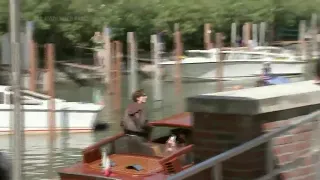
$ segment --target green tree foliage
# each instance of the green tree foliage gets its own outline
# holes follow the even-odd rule
[[[312,13],[319,13],[320,1],[314,0],[225,0],[160,0],[66,0],[23,0],[21,6],[23,21],[23,28],[25,21],[30,20],[35,21],[36,31],[35,39],[40,43],[53,42],[57,44],[57,48],[71,47],[77,44],[87,44],[90,38],[95,31],[102,31],[103,27],[107,25],[112,28],[112,38],[125,41],[127,32],[132,31],[136,32],[137,38],[140,48],[149,49],[150,35],[157,32],[164,32],[166,36],[167,44],[172,44],[172,39],[174,24],[179,23],[180,29],[183,35],[183,39],[186,48],[191,48],[202,47],[203,37],[203,23],[212,23],[214,31],[221,31],[228,35],[230,31],[231,22],[236,22],[239,24],[246,22],[260,22],[264,21],[274,25],[288,28],[292,27],[297,28],[298,21],[301,19],[309,19]],[[8,0],[0,0],[0,32],[4,33],[8,31],[8,19],[9,15]]]

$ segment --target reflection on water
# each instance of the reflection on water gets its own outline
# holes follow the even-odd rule
[[[82,149],[93,143],[98,141],[103,138],[115,134],[119,129],[118,123],[120,118],[114,118],[117,116],[101,116],[101,118],[107,118],[106,121],[113,123],[108,132],[94,133],[74,133],[70,134],[66,132],[62,132],[56,136],[54,143],[50,146],[49,139],[49,135],[27,135],[24,156],[24,170],[25,180],[41,180],[57,178],[56,170],[60,168],[73,164],[81,160],[81,155]],[[163,90],[164,100],[161,102],[152,102],[152,81],[148,80],[146,81],[141,81],[140,87],[145,89],[146,93],[149,95],[149,100],[147,104],[149,115],[149,119],[153,120],[162,118],[179,112],[177,103],[182,102],[185,96],[187,97],[198,94],[215,92],[216,88],[215,83],[184,83],[183,86],[184,91],[180,94],[176,96],[174,89],[174,83],[164,83]],[[79,88],[76,84],[69,83],[66,85],[57,85],[57,97],[71,101],[92,102],[93,89],[98,88],[103,89],[103,85],[99,85],[95,87],[83,87]],[[128,95],[126,77],[124,77],[122,88],[124,89],[122,93],[122,104],[124,108],[131,100]],[[9,136],[0,136],[1,151],[9,152]],[[232,86],[239,84],[246,87],[254,86],[254,82],[250,81],[240,81],[242,82],[225,83],[226,89],[231,89]]]

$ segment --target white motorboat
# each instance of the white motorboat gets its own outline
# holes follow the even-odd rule
[[[59,131],[66,130],[76,132],[87,132],[92,130],[95,121],[98,113],[103,107],[103,105],[96,104],[90,103],[72,102],[68,102],[64,100],[60,99],[54,99],[55,105],[55,130]],[[23,112],[24,120],[24,128],[26,133],[31,132],[37,133],[42,132],[46,132],[50,130],[48,116],[49,118],[48,106],[50,101],[50,97],[46,95],[40,93],[36,93],[28,90],[21,90],[21,103],[24,113]],[[0,125],[0,134],[7,134],[11,132],[11,125],[13,120],[10,118],[14,104],[13,106],[12,101],[13,93],[10,86],[0,86],[0,114],[1,118]]]
[[[276,47],[257,47],[250,50],[238,49],[223,51],[224,57],[222,61],[223,73],[223,80],[231,80],[250,77],[255,77],[261,73],[261,68],[263,63],[267,62],[271,63],[272,73],[281,76],[302,74],[305,61],[299,60],[300,58],[294,55],[289,51],[284,50],[280,51],[280,49]],[[182,78],[201,79],[216,79],[217,68],[219,61],[219,53],[218,49],[211,49],[209,50],[190,50],[186,51],[186,57],[181,60],[181,74]],[[170,79],[175,76],[175,71],[176,61],[162,61],[160,65],[168,75],[172,75]],[[278,52],[272,52],[276,50],[277,48]]]

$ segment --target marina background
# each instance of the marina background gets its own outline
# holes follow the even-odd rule
[[[304,23],[304,32],[307,33],[306,26],[316,25],[311,28],[316,31],[318,25],[307,22],[301,23],[302,20],[311,18],[310,12],[315,13],[319,12],[317,4],[311,0],[304,1],[303,5],[293,1],[289,3],[264,1],[260,2],[250,1],[245,1],[238,3],[231,1],[220,2],[202,1],[195,5],[190,1],[182,4],[178,1],[171,1],[163,5],[160,1],[154,2],[143,0],[137,1],[116,1],[106,5],[99,1],[89,2],[85,0],[79,1],[65,1],[64,3],[52,1],[27,1],[21,5],[22,17],[23,21],[31,20],[35,22],[34,36],[27,33],[28,37],[27,43],[34,42],[40,46],[40,57],[37,63],[41,68],[45,66],[44,59],[51,59],[51,65],[47,66],[49,73],[47,92],[51,97],[55,96],[66,100],[83,102],[92,101],[94,92],[98,89],[104,90],[107,85],[94,83],[86,87],[81,87],[68,83],[68,85],[54,84],[53,79],[54,61],[63,59],[72,62],[80,60],[73,57],[70,61],[70,56],[76,57],[77,46],[88,46],[88,40],[94,31],[101,31],[104,25],[108,25],[108,34],[104,28],[104,35],[112,40],[116,40],[116,53],[120,52],[118,44],[122,44],[121,48],[127,51],[126,38],[127,32],[135,32],[139,50],[150,50],[150,34],[164,34],[168,53],[172,53],[176,49],[175,56],[178,62],[184,49],[203,47],[203,43],[208,45],[211,41],[206,41],[203,27],[204,23],[212,23],[213,27],[211,36],[216,36],[215,47],[221,48],[230,43],[223,44],[222,41],[230,42],[230,25],[235,22],[243,35],[245,28],[250,35],[252,31],[247,29],[247,23],[259,23],[264,22],[268,23],[268,29],[265,29],[265,42],[272,42],[278,40],[298,40],[301,45],[305,47],[305,33],[301,41],[298,31],[300,25]],[[116,91],[121,101],[118,113],[109,113],[108,109],[114,108],[110,101],[118,101],[106,96],[105,108],[99,115],[99,120],[108,122],[111,126],[108,131],[97,133],[73,134],[66,132],[60,132],[51,145],[52,135],[26,135],[25,142],[19,148],[24,149],[23,162],[24,179],[51,179],[57,177],[55,171],[59,167],[66,166],[80,160],[80,154],[82,149],[92,143],[104,137],[109,136],[119,131],[119,121],[123,109],[130,100],[127,76],[117,76],[117,83],[121,82],[121,86]],[[255,81],[224,82],[224,89],[216,86],[222,85],[213,82],[207,83],[183,83],[180,88],[178,83],[165,83],[161,86],[163,97],[162,102],[152,102],[152,81],[140,79],[138,87],[144,88],[149,95],[150,99],[148,105],[150,120],[157,119],[183,111],[184,98],[198,94],[216,92],[218,88],[222,90],[231,90],[233,86],[240,85],[244,87],[254,87]],[[8,17],[8,1],[0,0],[3,15],[0,21],[0,31],[4,33],[9,31]],[[21,41],[14,42],[21,30],[18,24],[25,24],[18,17],[16,22],[11,24],[11,30],[15,32],[11,39],[12,45]],[[0,136],[1,151],[12,153],[11,145],[9,136]],[[11,57],[14,65],[12,74],[20,74],[20,57]],[[36,68],[28,67],[32,78],[36,79]],[[19,80],[13,77],[13,85],[17,86],[16,93],[19,92]],[[19,131],[19,118],[16,118],[15,125],[16,135]],[[246,47],[251,36],[247,34],[244,38]],[[19,150],[15,150],[16,162],[20,159]],[[43,50],[48,43],[55,43],[50,45],[51,50]],[[17,5],[11,12],[13,17],[15,10],[21,12]],[[14,164],[18,173],[19,171],[19,162]],[[11,58],[2,58],[2,61],[9,61]],[[316,34],[311,30],[315,42]],[[20,117],[20,112],[16,111],[16,117]],[[217,78],[222,78],[223,74],[219,73]],[[304,72],[312,73],[310,68]],[[28,55],[24,62],[31,59]],[[10,46],[8,41],[7,46],[2,46],[2,48]],[[105,51],[111,51],[109,46]],[[121,60],[121,54],[116,58]],[[17,144],[20,138],[16,136]],[[14,102],[19,106],[18,100]],[[251,9],[247,13],[243,11]],[[110,53],[106,57],[111,58]],[[294,80],[300,80],[300,76]],[[55,50],[56,54],[51,52]]]

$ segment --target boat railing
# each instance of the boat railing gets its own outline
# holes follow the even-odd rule
[[[45,108],[41,109],[38,109],[40,108],[35,106],[33,107],[28,108],[24,108],[20,111],[23,112],[54,112],[71,113],[97,113],[101,111],[102,110],[84,110],[68,109],[56,109],[54,110]],[[1,107],[0,110],[0,112],[7,112],[14,111],[14,107],[8,107],[8,105],[5,105],[5,107]]]
[[[222,163],[230,159],[243,153],[266,143],[267,143],[266,170],[267,174],[263,176],[255,179],[258,180],[267,180],[272,179],[286,169],[280,167],[280,168],[275,169],[272,152],[272,139],[284,134],[298,127],[300,127],[309,123],[315,123],[315,126],[313,126],[313,144],[312,150],[316,157],[313,157],[313,159],[317,159],[319,155],[320,137],[320,123],[319,125],[320,117],[320,111],[317,111],[310,114],[304,116],[291,119],[291,124],[260,136],[252,140],[232,149],[211,158],[193,166],[172,176],[169,177],[168,180],[181,180],[192,176],[211,168],[211,177],[215,180],[223,180],[222,171]],[[291,166],[296,166],[303,160],[300,158],[296,158],[295,162],[291,163],[290,162]],[[316,179],[320,179],[320,169],[316,170],[317,175]],[[318,168],[320,166],[315,166]]]
[[[193,164],[193,159],[192,157],[192,162],[182,163],[180,157],[186,161],[187,157],[182,157],[185,156],[190,155],[191,152],[192,154],[193,146],[194,145],[188,145],[176,151],[168,156],[162,158],[159,163],[163,166],[164,169],[167,174],[173,174],[181,171],[192,166]]]
[[[120,138],[124,136],[126,134],[122,133],[120,133],[116,135],[108,138],[103,139],[96,143],[88,147],[83,150],[83,163],[90,163],[95,161],[99,159],[101,159],[101,148],[105,147],[106,145],[111,144],[111,145],[113,149],[115,145],[115,141]]]

